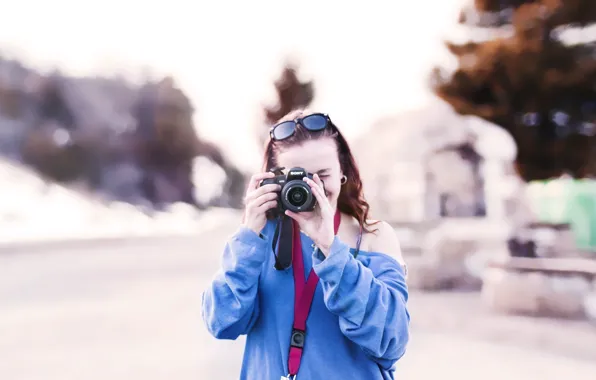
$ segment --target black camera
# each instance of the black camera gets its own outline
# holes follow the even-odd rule
[[[314,211],[316,204],[316,199],[310,187],[302,178],[307,177],[313,180],[313,175],[302,168],[298,167],[293,167],[286,174],[282,173],[284,168],[276,168],[269,170],[275,174],[275,178],[269,178],[262,181],[260,186],[268,184],[277,184],[281,186],[279,194],[278,205],[276,209],[270,211],[275,215],[283,214],[286,209],[295,212],[299,212]]]

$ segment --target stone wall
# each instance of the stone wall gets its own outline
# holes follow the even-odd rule
[[[510,258],[506,260],[491,262],[484,273],[483,278],[482,296],[485,304],[493,311],[506,314],[519,314],[543,317],[575,318],[586,318],[596,323],[596,260],[583,259]]]
[[[559,223],[532,222],[518,227],[512,239],[512,244],[527,247],[519,252],[512,251],[512,256],[531,257],[554,258],[579,257],[583,256],[581,252],[577,247],[574,234],[569,224]]]
[[[482,276],[487,263],[491,260],[502,257],[507,257],[509,253],[506,241],[510,233],[510,227],[505,221],[471,218],[445,218],[433,224],[429,224],[422,239],[418,240],[420,244],[420,252],[415,255],[408,255],[408,251],[403,252],[408,266],[408,284],[410,288],[425,290],[468,289],[479,290],[482,285]]]

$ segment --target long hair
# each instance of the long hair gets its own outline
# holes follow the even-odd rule
[[[297,145],[309,140],[314,140],[322,138],[331,138],[336,142],[340,166],[343,173],[347,178],[346,183],[342,185],[338,198],[337,205],[339,211],[355,218],[363,230],[367,232],[372,232],[370,227],[378,222],[370,222],[368,221],[370,207],[363,194],[363,186],[359,170],[354,157],[347,141],[336,126],[332,123],[331,125],[322,131],[311,132],[300,126],[297,127],[295,133],[291,137],[281,141],[274,141],[270,139],[266,142],[263,164],[263,171],[268,171],[278,166],[275,160],[280,149],[293,145]],[[289,113],[277,122],[297,119],[296,118],[311,113],[304,110],[296,110]]]

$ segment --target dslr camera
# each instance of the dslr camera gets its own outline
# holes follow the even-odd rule
[[[285,175],[282,168],[274,168],[269,170],[275,174],[275,178],[268,178],[262,181],[260,186],[271,184],[277,184],[282,187],[279,193],[278,204],[276,208],[269,211],[275,216],[282,214],[287,210],[298,212],[314,211],[316,204],[316,199],[312,192],[311,187],[302,178],[307,177],[313,180],[313,174],[309,173],[304,169],[299,167],[293,167]]]

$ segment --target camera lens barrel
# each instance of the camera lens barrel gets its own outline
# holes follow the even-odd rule
[[[309,185],[302,180],[293,180],[286,183],[283,187],[281,193],[281,200],[283,208],[295,212],[313,211],[316,200]]]

